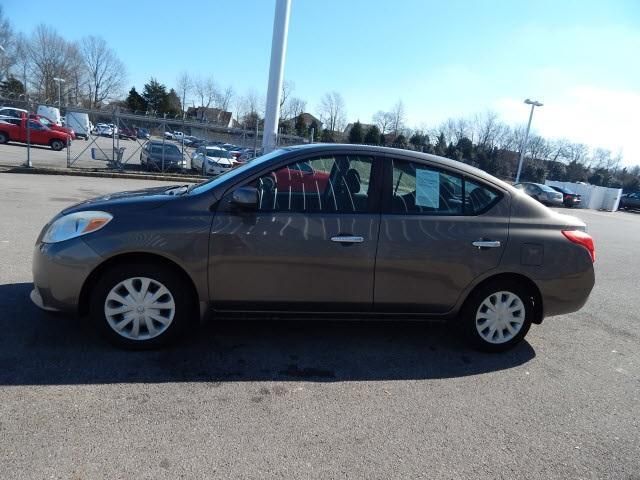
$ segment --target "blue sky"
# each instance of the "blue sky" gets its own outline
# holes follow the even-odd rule
[[[563,137],[624,152],[626,164],[640,164],[640,150],[634,141],[640,130],[640,12],[640,1],[460,0],[437,1],[417,0],[378,1],[341,0],[293,0],[285,77],[295,84],[294,95],[305,99],[312,114],[324,92],[335,90],[344,95],[349,120],[369,121],[376,110],[389,109],[399,98],[405,103],[409,127],[433,126],[449,117],[468,116],[491,109],[512,125],[526,121],[527,109],[522,100],[530,96],[546,103],[535,115],[534,129],[547,137]],[[105,3],[0,0],[16,29],[29,33],[37,23],[49,23],[70,41],[92,33],[104,37],[128,66],[128,84],[139,88],[152,76],[171,87],[182,70],[196,75],[213,75],[220,86],[232,85],[237,93],[266,92],[274,3],[270,0],[152,2],[111,0]]]

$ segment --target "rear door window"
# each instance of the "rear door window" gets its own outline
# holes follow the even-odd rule
[[[392,159],[392,180],[390,200],[386,202],[386,212],[394,214],[410,214],[442,216],[471,215],[478,215],[487,211],[500,200],[501,194],[496,190],[481,183],[465,178],[460,174],[415,162]]]

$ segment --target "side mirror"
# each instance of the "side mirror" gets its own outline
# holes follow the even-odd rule
[[[233,191],[231,200],[232,204],[236,206],[244,209],[248,209],[257,208],[258,202],[258,190],[253,187],[240,187]]]

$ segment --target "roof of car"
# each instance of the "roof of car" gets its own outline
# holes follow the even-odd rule
[[[331,151],[339,153],[342,151],[347,152],[359,151],[374,154],[382,154],[395,155],[425,160],[440,164],[445,167],[449,167],[499,185],[508,190],[513,190],[513,186],[477,168],[461,162],[436,155],[402,149],[388,147],[353,144],[325,144],[319,143],[282,147],[286,151],[301,151],[316,152]]]

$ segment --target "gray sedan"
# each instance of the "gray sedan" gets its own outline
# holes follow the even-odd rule
[[[556,190],[544,184],[523,182],[514,185],[515,188],[522,190],[528,195],[540,202],[546,205],[559,207],[564,205],[564,198],[562,194]]]
[[[121,347],[146,348],[165,344],[197,326],[197,318],[206,314],[306,318],[375,318],[447,320],[456,325],[472,344],[488,351],[503,351],[522,341],[530,327],[547,317],[577,311],[586,301],[594,284],[594,245],[581,220],[552,211],[511,186],[479,170],[449,159],[404,150],[348,145],[312,145],[279,149],[204,183],[125,192],[83,202],[61,212],[44,227],[36,242],[33,262],[34,288],[30,298],[44,310],[71,312],[90,318],[103,334]]]

